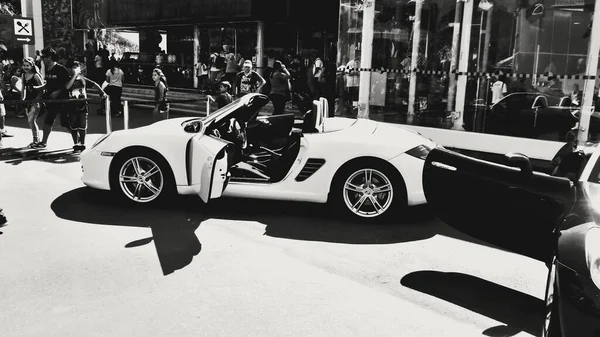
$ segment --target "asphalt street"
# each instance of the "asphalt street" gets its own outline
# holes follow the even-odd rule
[[[0,229],[0,330],[2,336],[402,336],[540,336],[546,268],[542,263],[488,246],[459,233],[437,220],[425,206],[412,208],[394,224],[355,224],[340,221],[322,205],[267,201],[223,199],[205,206],[198,197],[180,197],[164,208],[132,207],[116,203],[109,193],[85,188],[80,180],[81,170],[77,156],[53,151],[72,147],[69,134],[57,127],[49,141],[46,155],[32,155],[14,150],[32,141],[25,121],[8,116],[8,130],[14,137],[4,139],[5,149],[0,150],[0,207],[4,208],[11,224]],[[92,144],[104,131],[103,117],[91,114],[88,144]],[[149,111],[132,109],[132,128],[149,123]]]

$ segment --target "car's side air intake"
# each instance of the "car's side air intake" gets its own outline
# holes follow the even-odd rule
[[[325,160],[321,159],[309,158],[301,171],[295,179],[297,182],[301,182],[306,180],[310,177],[317,171],[325,164]]]

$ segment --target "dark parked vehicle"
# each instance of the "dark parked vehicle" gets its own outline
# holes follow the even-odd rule
[[[440,219],[464,233],[507,250],[543,261],[549,268],[546,290],[546,313],[542,336],[599,336],[600,329],[600,149],[588,148],[565,155],[554,176],[533,171],[528,158],[521,154],[506,154],[506,165],[479,160],[440,147],[430,152],[426,160],[423,175],[423,187],[428,203]]]

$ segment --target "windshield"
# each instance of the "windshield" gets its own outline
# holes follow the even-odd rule
[[[600,160],[597,159],[599,157],[594,157],[596,158],[596,161],[588,179],[588,182],[591,182],[596,184],[600,184]]]

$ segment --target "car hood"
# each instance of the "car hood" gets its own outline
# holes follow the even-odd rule
[[[587,209],[591,214],[596,224],[600,224],[600,184],[589,182],[581,182],[580,186],[582,190],[583,197],[585,200]]]

